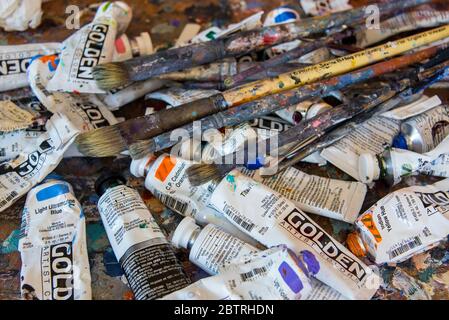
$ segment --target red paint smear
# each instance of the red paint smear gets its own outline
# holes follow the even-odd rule
[[[125,53],[126,51],[126,47],[122,39],[123,38],[118,38],[115,42],[115,46],[118,53]]]
[[[263,40],[264,44],[270,44],[274,42],[278,39],[278,35],[277,34],[271,35],[273,34],[264,34]]]
[[[130,291],[126,291],[123,295],[123,299],[126,300],[133,300],[134,298],[134,296],[132,292]]]

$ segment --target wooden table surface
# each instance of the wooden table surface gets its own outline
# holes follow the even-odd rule
[[[139,190],[150,210],[167,233],[172,232],[182,217],[166,208],[147,191],[143,187],[143,180],[131,177],[128,170],[130,159],[124,157],[117,159],[108,158],[104,159],[82,158],[64,159],[55,171],[73,185],[77,197],[81,202],[87,218],[87,240],[92,279],[93,299],[132,299],[133,295],[124,282],[122,271],[112,251],[96,208],[97,199],[93,186],[94,182],[105,166],[120,170],[128,178],[128,182]],[[261,10],[268,11],[280,5],[288,4],[294,6],[298,6],[299,1],[263,0],[208,0],[198,1],[186,0],[182,1],[166,0],[126,0],[133,8],[134,18],[126,34],[134,37],[144,31],[150,32],[155,47],[167,47],[173,44],[187,22],[195,22],[201,24],[203,29],[211,25],[223,26],[240,20]],[[449,299],[449,243],[445,241],[436,248],[395,266],[381,266],[380,271],[384,282],[373,299]],[[5,212],[0,213],[0,299],[20,299],[19,278],[21,264],[20,255],[17,250],[21,212],[24,204],[24,197]],[[74,31],[65,29],[65,8],[71,4],[77,4],[83,12],[82,24],[89,22],[96,12],[88,6],[99,2],[91,0],[53,0],[43,5],[45,13],[43,23],[38,29],[19,33],[5,33],[0,31],[0,45],[35,42],[62,41]],[[352,226],[346,223],[317,216],[312,217],[338,240],[344,242],[348,232],[352,230]],[[351,178],[331,165],[320,167],[305,164],[297,166],[303,171],[323,176],[347,180]],[[116,116],[134,117],[143,114],[145,108],[149,104],[142,99],[117,111]],[[367,208],[379,199],[392,191],[380,182],[368,193],[363,209]],[[207,275],[191,264],[185,251],[179,250],[178,255],[188,273],[194,281]],[[421,177],[412,177],[395,186],[395,190],[406,186],[430,183],[438,180]],[[432,90],[429,94],[437,93],[445,102],[449,101],[449,94],[444,90]],[[359,0],[350,2],[354,7],[367,2]]]

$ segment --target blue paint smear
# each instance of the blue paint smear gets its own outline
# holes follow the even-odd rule
[[[318,261],[312,252],[311,252],[307,250],[303,250],[305,251],[301,251],[301,252],[303,259],[307,266],[307,268],[310,273],[310,274],[315,275],[319,272],[320,268],[319,262]]]
[[[87,243],[89,252],[103,252],[106,248],[110,246],[109,239],[108,241],[107,235],[102,223],[98,222],[99,223],[87,223]]]
[[[295,294],[299,293],[303,288],[303,286],[302,282],[299,277],[291,267],[285,261],[279,266],[278,270],[282,277],[285,282],[289,287]]]
[[[39,202],[54,198],[58,196],[66,194],[70,192],[69,188],[67,184],[59,183],[61,184],[55,184],[41,190],[36,194],[37,201],[39,201]]]
[[[112,250],[112,248],[109,248],[104,252],[103,257],[103,261],[106,271],[107,274],[112,277],[119,277],[123,275],[123,271]]]
[[[20,235],[20,229],[17,229],[12,231],[8,238],[3,241],[0,245],[0,254],[8,254],[13,252],[18,251],[18,243]]]
[[[226,177],[226,181],[230,183],[233,187],[233,191],[235,192],[236,188],[235,177],[233,175],[229,174]]]

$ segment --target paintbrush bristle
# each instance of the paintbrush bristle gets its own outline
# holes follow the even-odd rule
[[[93,68],[93,76],[99,88],[106,91],[121,87],[129,83],[130,82],[128,71],[122,63],[108,63],[99,65]]]
[[[115,156],[119,154],[127,148],[127,145],[125,141],[122,137],[119,128],[116,126],[109,126],[82,133],[76,138],[75,142],[80,152],[87,156],[94,157],[102,157]]]
[[[190,182],[193,186],[199,186],[208,182],[212,180],[216,180],[219,181],[231,171],[235,168],[235,165],[227,165],[205,164],[196,164],[198,165],[193,165],[186,170],[187,175]]]
[[[129,150],[130,156],[134,159],[139,159],[144,157],[147,155],[156,151],[154,145],[153,140],[138,140],[140,141],[134,143],[130,145]]]

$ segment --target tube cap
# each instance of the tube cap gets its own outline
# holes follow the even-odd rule
[[[133,176],[138,177],[144,177],[146,174],[146,168],[149,167],[152,162],[154,162],[155,158],[154,154],[150,154],[145,157],[140,159],[133,159],[130,165],[130,171]]]
[[[95,182],[95,190],[97,194],[97,195],[102,196],[108,187],[109,186],[107,186],[109,182],[115,181],[121,184],[126,184],[126,179],[119,173],[106,168],[101,174]]]
[[[180,223],[174,232],[171,241],[174,246],[178,248],[183,248],[188,249],[189,242],[192,238],[193,234],[198,230],[200,230],[200,227],[196,224],[194,219],[190,217],[185,217]]]
[[[406,139],[402,133],[399,133],[398,135],[394,137],[392,145],[395,148],[407,150],[408,148]]]
[[[153,47],[152,40],[149,33],[147,32],[142,32],[140,35],[135,38],[137,45],[139,49],[139,52],[141,56],[149,55],[153,53]]]
[[[379,164],[377,159],[374,155],[366,153],[360,155],[358,162],[359,180],[364,183],[370,183],[380,178],[380,169]]]
[[[352,253],[358,257],[362,257],[366,256],[367,252],[365,247],[357,232],[353,232],[349,234],[348,235],[346,241],[347,244],[349,249]]]
[[[319,102],[321,103],[316,103],[311,106],[308,110],[306,116],[306,120],[308,120],[325,111],[329,109],[332,109],[332,106],[324,102]]]

